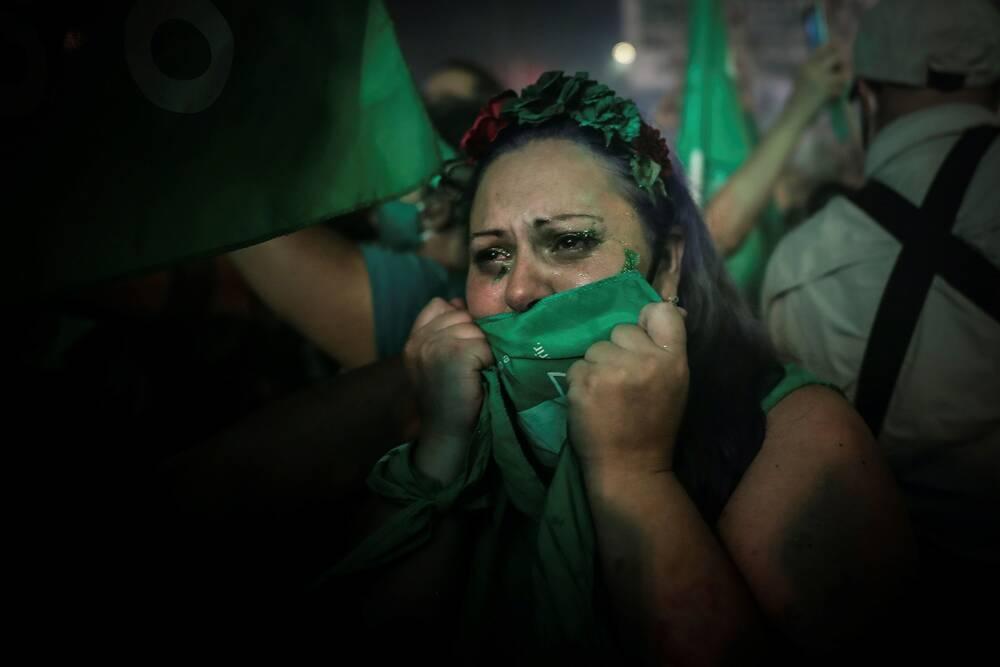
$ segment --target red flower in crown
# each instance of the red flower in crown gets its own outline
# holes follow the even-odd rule
[[[461,139],[460,148],[466,155],[474,159],[479,159],[486,151],[502,130],[511,122],[510,118],[500,117],[502,112],[508,100],[518,98],[513,90],[507,90],[491,99],[481,110],[470,128]]]
[[[639,133],[633,141],[632,146],[640,155],[648,157],[661,166],[663,178],[672,171],[669,156],[669,150],[665,140],[658,130],[645,122],[641,122]]]

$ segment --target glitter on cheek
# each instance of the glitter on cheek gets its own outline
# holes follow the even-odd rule
[[[640,257],[639,253],[629,248],[625,248],[624,251],[625,257],[625,261],[621,271],[623,273],[637,270],[640,261]]]

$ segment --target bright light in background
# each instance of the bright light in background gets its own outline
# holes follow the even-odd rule
[[[612,57],[618,64],[627,65],[633,63],[636,57],[636,49],[630,42],[620,42],[615,44],[612,50]]]

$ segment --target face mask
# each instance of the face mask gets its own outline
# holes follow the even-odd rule
[[[497,375],[517,414],[517,420],[540,462],[549,466],[554,466],[566,442],[567,390],[566,373],[572,364],[583,357],[589,347],[599,341],[608,340],[614,327],[623,323],[636,324],[641,310],[645,305],[663,300],[637,271],[627,271],[615,276],[544,298],[526,312],[501,314],[481,319],[477,323],[486,335],[497,363]]]
[[[423,208],[422,204],[414,204],[392,199],[376,207],[375,215],[380,243],[395,250],[408,251],[416,249],[427,239],[421,218]],[[450,160],[458,156],[454,150],[439,138],[437,142],[439,151],[443,160]],[[436,187],[441,178],[439,174],[430,181],[431,187]]]
[[[420,208],[416,205],[397,200],[393,200],[382,204],[376,210],[376,222],[379,234],[379,241],[386,246],[398,250],[412,250],[418,247],[422,242],[423,229],[420,217]]]

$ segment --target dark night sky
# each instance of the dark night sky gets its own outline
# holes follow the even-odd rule
[[[620,73],[614,72],[610,55],[612,46],[622,39],[619,3],[615,0],[482,0],[471,2],[439,0],[386,0],[386,5],[395,22],[400,44],[417,82],[435,65],[451,57],[472,60],[492,71],[507,85],[520,89],[547,69],[582,70],[627,94],[627,85]]]

